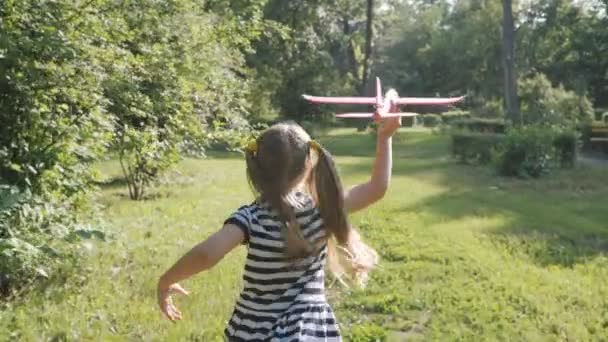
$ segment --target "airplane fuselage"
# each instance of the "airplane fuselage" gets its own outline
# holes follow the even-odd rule
[[[396,91],[392,90],[387,92],[384,98],[380,98],[380,106],[376,106],[374,114],[374,119],[377,120],[389,113],[395,113],[399,111],[399,105],[397,104],[397,100],[399,97]]]

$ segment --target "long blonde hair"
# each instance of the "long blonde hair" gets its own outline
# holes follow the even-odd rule
[[[378,256],[376,252],[362,241],[359,234],[349,223],[344,206],[344,196],[341,182],[331,154],[319,144],[313,141],[307,133],[299,125],[290,122],[273,125],[262,133],[253,144],[255,148],[246,149],[247,174],[251,187],[258,196],[269,203],[271,207],[277,211],[279,218],[285,227],[286,248],[285,252],[288,257],[296,259],[305,257],[315,253],[323,242],[328,243],[328,265],[333,274],[345,285],[348,279],[361,286],[365,285],[369,271],[377,264]],[[325,241],[317,244],[307,240],[302,233],[294,212],[286,198],[294,186],[302,182],[306,183],[310,192],[320,210],[324,228],[327,232]]]

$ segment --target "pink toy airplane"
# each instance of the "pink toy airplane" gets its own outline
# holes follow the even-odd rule
[[[336,117],[345,118],[372,118],[375,120],[386,117],[395,117],[414,116],[418,115],[417,113],[399,112],[399,105],[452,105],[463,100],[465,96],[448,98],[429,98],[407,97],[399,97],[397,92],[393,90],[389,90],[383,100],[380,80],[377,76],[376,81],[376,97],[323,97],[303,95],[304,99],[312,103],[341,104],[362,104],[375,105],[375,113],[348,113],[336,114]]]

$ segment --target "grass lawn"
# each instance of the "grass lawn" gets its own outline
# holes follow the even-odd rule
[[[608,333],[608,168],[600,167],[563,171],[541,180],[511,180],[495,177],[488,168],[459,165],[449,158],[447,137],[426,132],[402,132],[395,138],[393,179],[390,191],[382,202],[352,217],[353,222],[380,253],[383,260],[364,291],[330,288],[329,295],[348,341],[402,340],[531,341],[607,341]],[[203,160],[186,160],[152,191],[149,199],[138,203],[126,199],[126,187],[118,181],[105,184],[100,197],[111,238],[107,243],[95,243],[83,265],[88,271],[58,287],[50,287],[0,311],[0,340],[154,340],[219,341],[239,290],[245,247],[226,257],[216,268],[182,284],[193,293],[177,300],[186,318],[176,325],[162,319],[155,302],[156,278],[187,249],[219,228],[231,211],[252,198],[245,179],[244,161],[238,157],[225,155]],[[375,146],[370,136],[343,129],[320,140],[336,155],[344,183],[352,185],[368,178]],[[114,161],[98,166],[107,179],[119,179],[119,167]]]

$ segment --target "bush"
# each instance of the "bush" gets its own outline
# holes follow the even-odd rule
[[[327,134],[330,128],[329,124],[321,121],[301,121],[300,124],[312,138],[317,138],[319,137]]]
[[[605,108],[594,108],[594,121],[602,121],[602,117],[604,113],[608,113],[608,110]]]
[[[561,168],[569,168],[575,166],[579,150],[581,146],[580,133],[573,129],[564,129],[556,132],[553,142],[556,152],[556,158]]]
[[[68,204],[55,201],[50,198],[34,195],[29,192],[23,192],[13,186],[0,186],[0,296],[8,296],[13,291],[37,278],[50,278],[57,274],[59,270],[76,266],[81,259],[79,255],[82,246],[78,244],[82,239],[91,238],[105,239],[104,232],[81,225],[75,220],[72,207]]]
[[[445,112],[441,114],[442,123],[447,124],[449,124],[457,120],[465,119],[469,119],[472,115],[467,111],[461,111],[457,110],[455,111],[451,111]]]
[[[451,125],[456,128],[461,130],[465,130],[473,132],[488,133],[504,133],[506,129],[506,123],[501,119],[469,118],[471,119],[467,119],[455,120]]]
[[[422,116],[424,128],[425,127],[434,127],[438,126],[441,122],[441,116],[437,114],[425,114]]]
[[[519,81],[519,92],[521,103],[522,120],[524,124],[570,126],[579,126],[593,120],[594,116],[594,111],[591,103],[586,96],[581,96],[560,86],[556,88],[552,87],[551,83],[544,74],[538,74],[533,77]]]
[[[487,133],[463,132],[452,133],[452,152],[461,162],[470,163],[486,163],[492,160],[492,151],[503,139],[503,134]]]
[[[112,121],[106,111],[107,104],[102,84],[105,77],[98,59],[100,33],[90,20],[95,17],[76,2],[34,2],[21,0],[2,3],[0,13],[0,68],[2,72],[0,110],[0,291],[7,295],[8,291],[39,277],[51,277],[60,266],[76,255],[73,247],[66,239],[82,229],[75,218],[91,206],[89,199],[95,174],[89,166],[105,152],[112,135]]]
[[[556,154],[556,150],[554,144],[555,133],[553,130],[544,128],[539,126],[524,126],[526,127],[510,129],[505,136],[503,140],[496,150],[493,157],[498,173],[505,176],[515,176],[525,178],[531,177],[536,178],[549,173],[555,164]]]
[[[504,118],[504,112],[502,99],[497,99],[493,100],[484,101],[481,106],[477,107],[473,111],[474,116],[484,118],[491,118],[495,119]]]
[[[402,120],[402,127],[415,127],[417,123],[417,117],[415,116],[411,116],[413,117],[403,117]]]
[[[216,121],[213,125],[213,129],[208,132],[209,138],[208,144],[210,149],[224,151],[240,151],[242,147],[248,143],[250,139],[254,138],[259,132],[261,130],[267,127],[265,124],[245,125],[236,126],[223,124]]]

